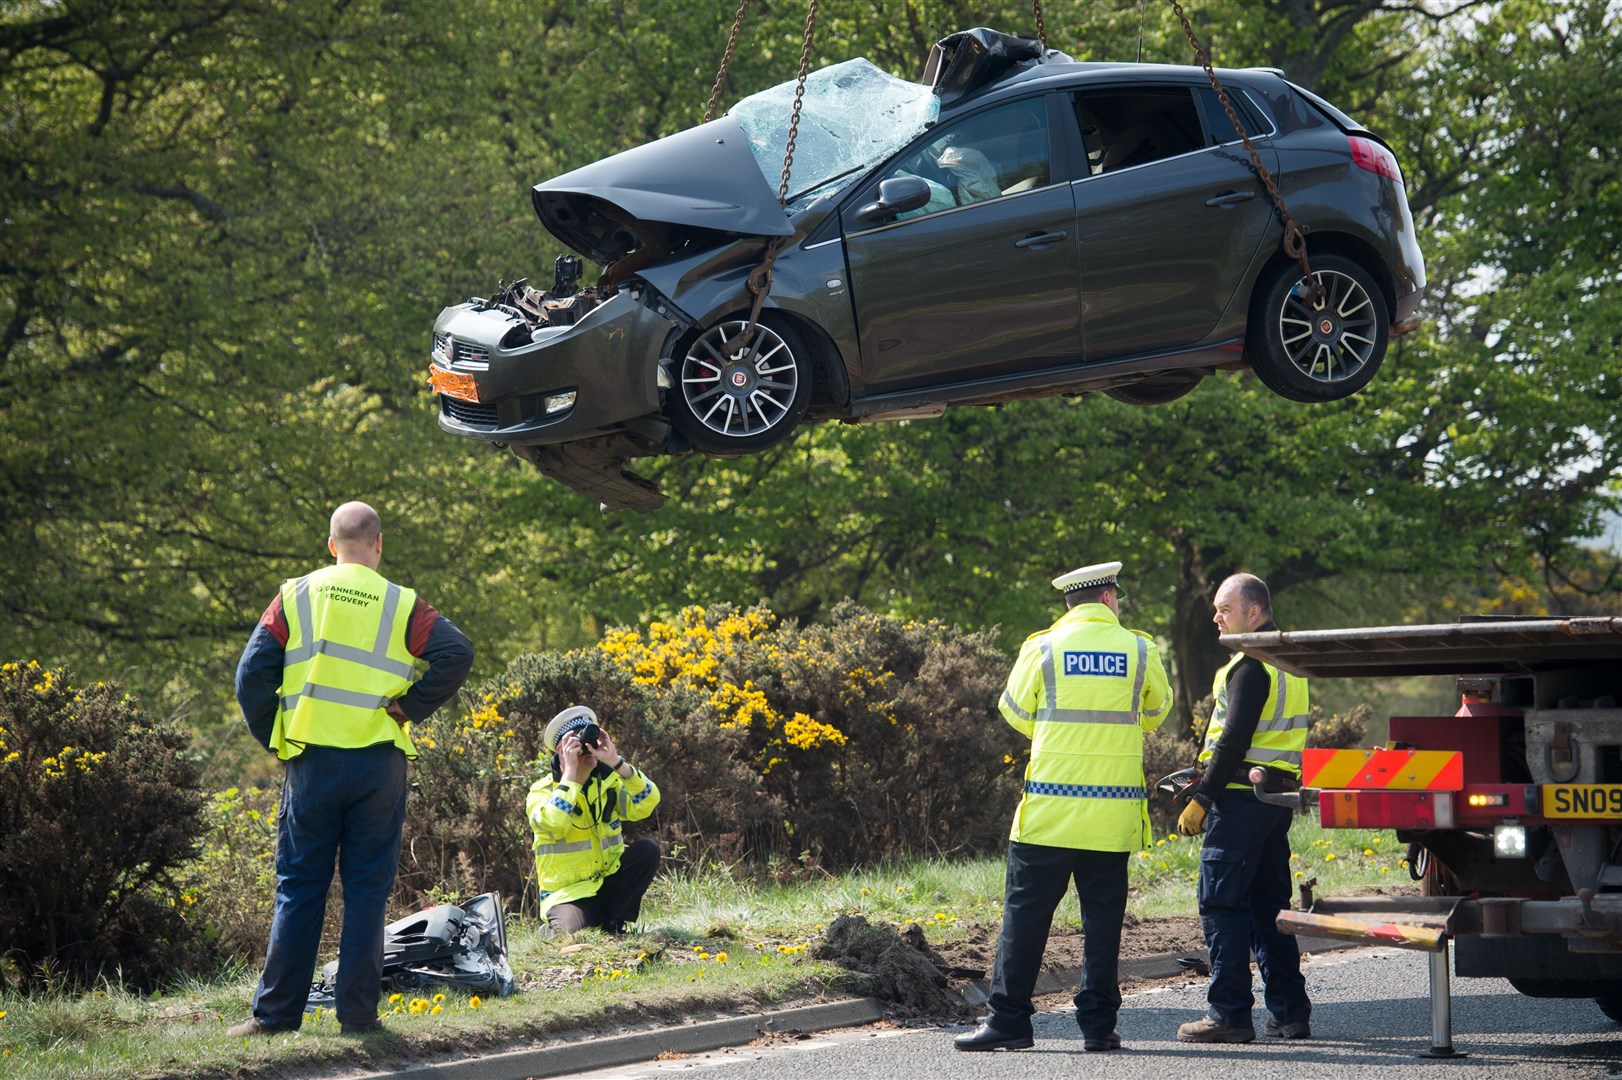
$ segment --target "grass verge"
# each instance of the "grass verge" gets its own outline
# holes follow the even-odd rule
[[[572,941],[545,938],[534,925],[511,921],[509,942],[521,992],[507,999],[481,1000],[456,991],[391,999],[383,1004],[385,1031],[362,1038],[344,1036],[328,1011],[309,1017],[300,1032],[247,1041],[225,1037],[225,1028],[246,1016],[258,971],[240,968],[152,995],[139,995],[110,983],[90,993],[0,997],[0,1074],[11,1080],[239,1076],[341,1065],[367,1067],[444,1053],[470,1054],[540,1037],[583,1037],[684,1016],[750,1011],[842,993],[846,973],[808,957],[824,925],[841,914],[861,914],[875,922],[922,924],[931,942],[992,941],[1002,911],[1003,865],[999,858],[955,863],[922,862],[765,885],[738,881],[718,867],[660,876],[644,907],[643,932],[616,939],[589,930]],[[1322,829],[1300,819],[1291,831],[1298,880],[1316,877],[1320,895],[1409,883],[1402,853],[1390,832]],[[1168,836],[1131,860],[1133,911],[1141,919],[1193,914],[1200,843]],[[1080,925],[1074,901],[1061,905],[1058,923]]]

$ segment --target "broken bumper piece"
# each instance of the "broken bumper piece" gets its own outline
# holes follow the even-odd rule
[[[626,470],[627,459],[654,453],[634,440],[621,436],[607,436],[558,445],[519,445],[511,448],[515,454],[535,465],[543,474],[598,501],[603,512],[624,509],[643,512],[658,509],[667,499],[655,484]]]

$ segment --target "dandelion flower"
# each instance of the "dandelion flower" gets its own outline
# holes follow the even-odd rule
[[[444,1007],[440,1004],[435,1004],[429,1011],[431,1015],[438,1015],[444,1013]]]
[[[1383,874],[1389,872],[1389,867],[1383,865],[1379,867],[1378,872]]]
[[[1333,861],[1336,859],[1336,855],[1333,853],[1326,853],[1324,857],[1325,861]]]
[[[469,1008],[474,1009],[480,1008],[483,1004],[482,998],[476,995],[469,999]]]
[[[1363,852],[1364,856],[1372,856],[1374,853],[1371,848],[1365,848]]]
[[[442,1004],[445,1000],[445,994],[441,992],[434,995],[432,999],[433,1003],[438,1004]]]
[[[728,955],[724,950],[716,954],[714,958],[716,963],[723,964],[727,963],[728,959]]]
[[[403,1001],[403,994],[395,993],[388,998],[388,1003],[392,1005],[397,1005]]]
[[[1305,876],[1303,871],[1296,871],[1294,876],[1297,878],[1302,878]]]

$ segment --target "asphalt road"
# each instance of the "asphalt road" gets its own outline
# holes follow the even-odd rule
[[[799,1076],[817,1080],[942,1076],[1012,1080],[1077,1076],[1147,1080],[1229,1076],[1338,1080],[1360,1077],[1408,1077],[1434,1074],[1452,1080],[1513,1076],[1517,1080],[1622,1080],[1622,1027],[1607,1019],[1592,1002],[1525,999],[1501,980],[1453,979],[1453,1043],[1467,1057],[1431,1061],[1416,1056],[1431,1045],[1426,955],[1380,947],[1309,958],[1306,975],[1314,1003],[1314,1040],[1285,1042],[1260,1035],[1252,1045],[1200,1046],[1175,1042],[1175,1027],[1203,1013],[1204,980],[1181,981],[1127,996],[1118,1027],[1127,1048],[1109,1054],[1084,1054],[1071,1010],[1042,1013],[1036,1017],[1036,1047],[1026,1051],[967,1054],[952,1049],[951,1035],[964,1029],[863,1028],[824,1033],[796,1041],[731,1049],[575,1075],[583,1080],[666,1080],[700,1074],[707,1080],[771,1080]]]

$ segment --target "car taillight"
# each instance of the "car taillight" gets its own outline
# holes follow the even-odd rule
[[[1402,183],[1402,177],[1396,159],[1389,149],[1373,139],[1352,136],[1348,139],[1352,159],[1359,167]]]

